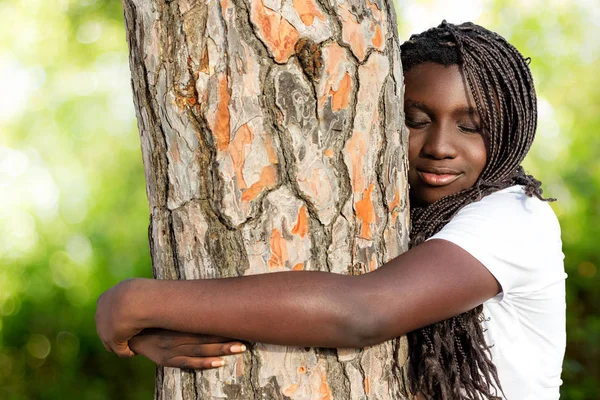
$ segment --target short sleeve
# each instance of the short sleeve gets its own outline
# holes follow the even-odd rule
[[[565,278],[560,227],[554,213],[549,204],[534,197],[527,197],[521,186],[514,186],[489,195],[477,202],[469,204],[459,211],[450,222],[428,240],[441,239],[449,241],[464,249],[484,265],[498,281],[502,289],[500,294],[491,301],[502,301],[506,295],[518,296],[541,290]]]

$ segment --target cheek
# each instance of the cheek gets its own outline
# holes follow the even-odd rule
[[[409,128],[408,145],[408,150],[409,168],[411,168],[413,162],[417,157],[420,151],[420,146],[419,142],[417,138],[418,135],[412,134],[410,129]]]
[[[472,149],[470,153],[471,164],[473,168],[473,171],[480,175],[485,167],[487,160],[487,152],[483,137],[480,136],[476,142],[472,144],[471,149]]]
[[[418,134],[411,134],[409,128],[408,156],[408,183],[412,186],[417,184],[417,173],[415,167],[415,163],[420,153],[421,149],[421,144],[418,139]]]

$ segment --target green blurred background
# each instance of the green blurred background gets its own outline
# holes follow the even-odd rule
[[[130,276],[152,276],[147,239],[148,212],[143,169],[130,87],[128,60],[121,6],[117,0],[0,0],[0,399],[152,399],[154,380],[154,365],[139,357],[124,361],[106,352],[97,338],[93,319],[96,298],[108,287]],[[600,399],[600,278],[597,270],[600,263],[600,134],[600,62],[600,10],[596,1],[536,0],[398,1],[401,40],[446,18],[453,23],[471,19],[504,35],[533,61],[531,65],[538,87],[540,120],[537,140],[525,167],[543,181],[546,194],[560,199],[552,205],[561,221],[568,279],[568,347],[564,365],[562,399]]]

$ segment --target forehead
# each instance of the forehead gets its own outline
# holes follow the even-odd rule
[[[465,77],[458,65],[452,65],[446,66],[439,64],[429,62],[420,64],[412,68],[404,75],[405,81],[405,97],[407,101],[424,103],[433,108],[475,107],[475,103],[467,82]]]

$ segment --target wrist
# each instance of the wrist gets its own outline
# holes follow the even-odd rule
[[[153,313],[153,299],[159,298],[154,283],[155,279],[137,278],[132,278],[122,283],[125,285],[123,304],[124,303],[129,319],[135,327],[141,330],[147,328],[153,327],[152,323]]]

